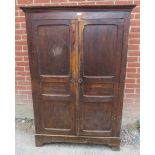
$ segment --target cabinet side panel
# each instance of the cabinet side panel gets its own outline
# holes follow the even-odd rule
[[[40,118],[39,109],[37,105],[39,104],[39,82],[40,84],[38,70],[36,69],[39,64],[38,63],[37,55],[35,55],[36,51],[35,46],[33,40],[33,36],[34,30],[32,26],[32,15],[33,14],[29,13],[24,14],[26,15],[26,28],[27,34],[28,50],[29,63],[30,69],[31,80],[32,92],[33,105],[35,126],[36,133],[39,133],[41,129]]]
[[[127,58],[128,44],[128,40],[129,28],[131,12],[127,12],[129,13],[124,16],[124,27],[123,40],[122,45],[123,49],[121,59],[121,65],[120,80],[119,87],[118,102],[119,104],[117,108],[117,112],[115,124],[115,131],[113,132],[113,136],[119,137],[120,135],[120,133],[122,118],[123,103],[124,93],[125,82],[126,72]]]

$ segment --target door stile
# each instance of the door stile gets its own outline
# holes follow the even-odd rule
[[[78,105],[79,101],[78,94],[79,94],[78,85],[77,80],[78,82],[78,21],[76,19],[72,21],[72,27],[71,25],[73,34],[72,39],[73,37],[72,44],[72,54],[71,61],[72,65],[71,63],[72,68],[71,71],[72,69],[72,74],[73,84],[74,82],[73,86],[75,98],[75,115],[76,121],[75,123],[76,125],[75,124],[76,128],[75,126],[76,133],[74,134],[78,135],[79,131],[78,133],[79,129],[78,124],[79,120],[78,122],[79,114],[78,116],[79,111],[78,113],[79,109],[78,111],[79,107],[78,109],[79,103]]]
[[[70,61],[71,71],[71,87],[73,94],[73,95],[75,99],[75,104],[74,102],[75,106],[74,106],[75,108],[75,135],[77,135],[78,131],[78,121],[77,123],[78,119],[77,120],[78,116],[78,89],[77,85],[78,71],[78,59],[77,61],[78,55],[78,46],[77,42],[78,36],[78,29],[77,22],[76,20],[72,20],[71,23],[71,29],[72,33],[70,34],[72,34],[71,39],[72,37],[71,44],[72,48],[70,49],[72,50],[71,53]]]
[[[76,117],[77,115],[76,120],[76,134],[78,137],[80,130],[80,107],[79,109],[80,103],[80,91],[81,93],[80,89],[81,89],[79,84],[80,74],[81,76],[80,70],[80,66],[81,62],[80,64],[81,60],[80,61],[81,57],[81,47],[82,49],[81,41],[82,37],[80,31],[81,33],[81,16],[79,17],[78,15],[78,18],[76,20]]]
[[[72,48],[71,46],[70,64],[70,71],[71,69],[70,78],[70,82],[72,95],[73,95],[75,99],[76,97],[76,68],[75,70],[76,66],[76,45],[75,41],[76,43],[75,39],[76,33],[76,29],[75,20],[72,20],[71,23],[71,29],[70,31],[72,32],[70,38],[72,38],[71,43]]]
[[[79,106],[79,121],[78,126],[79,130],[78,131],[80,135],[80,130],[81,124],[79,123],[83,122],[81,120],[82,117],[80,115],[81,113],[80,108],[81,104],[79,103],[81,103],[81,99],[83,92],[82,88],[84,87],[82,87],[83,81],[83,33],[84,25],[84,21],[80,19],[78,19],[78,31],[79,29],[78,34],[79,34],[78,45],[79,49],[78,50],[79,54],[78,55],[78,63],[79,61],[78,70],[78,74],[79,72],[78,78],[77,85],[78,83],[78,88],[79,96],[78,94]]]

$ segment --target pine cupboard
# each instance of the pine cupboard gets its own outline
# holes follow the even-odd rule
[[[32,85],[32,91],[36,133],[35,136],[35,142],[37,147],[47,143],[58,142],[107,144],[111,146],[113,150],[119,150],[120,146],[120,133],[122,113],[124,88],[126,70],[127,52],[128,35],[130,16],[131,12],[135,5],[125,5],[121,6],[47,6],[20,7],[26,14],[27,35],[30,69]]]

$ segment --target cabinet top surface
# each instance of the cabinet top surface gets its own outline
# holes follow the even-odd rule
[[[130,11],[137,5],[99,5],[95,6],[91,5],[85,5],[83,6],[21,6],[20,8],[25,12],[35,12],[50,11],[64,10],[67,11],[77,11],[79,10],[88,11],[92,10],[91,11],[95,10],[93,11],[105,11],[103,10],[108,11],[109,9],[109,11],[113,10],[114,11]]]

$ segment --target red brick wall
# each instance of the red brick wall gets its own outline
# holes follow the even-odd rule
[[[27,45],[26,33],[25,22],[25,18],[24,14],[19,8],[19,6],[28,5],[83,5],[110,5],[108,4],[114,5],[133,4],[137,4],[137,6],[133,11],[131,15],[130,31],[129,36],[128,58],[127,67],[127,71],[125,88],[124,101],[125,104],[132,104],[139,105],[139,96],[140,68],[139,70],[140,65],[139,60],[140,52],[139,48],[140,40],[140,25],[139,27],[140,19],[140,0],[16,0],[16,13],[15,11],[16,20],[15,18],[16,24],[15,26],[16,30],[15,34],[16,36],[15,41],[16,48],[15,46],[16,56],[15,58],[16,62],[16,103],[19,104],[23,104],[32,103],[31,90],[31,86],[29,68],[28,56]]]

